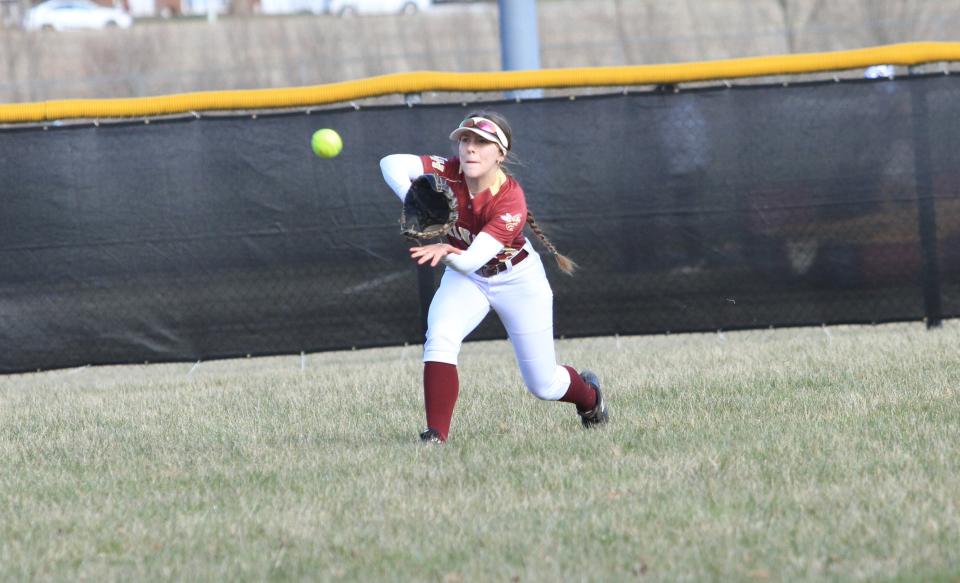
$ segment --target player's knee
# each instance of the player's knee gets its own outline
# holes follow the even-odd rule
[[[526,387],[528,391],[536,397],[542,400],[557,400],[549,398],[552,394],[549,385],[537,385],[527,384]]]
[[[524,371],[523,375],[525,384],[528,391],[539,399],[554,401],[560,399],[564,394],[569,385],[569,379],[567,374],[562,367],[551,366],[548,370],[536,371]]]
[[[424,348],[424,360],[429,360],[456,364],[459,352],[462,345],[462,338],[448,330],[441,327],[430,327],[427,332]]]
[[[452,351],[458,353],[462,344],[462,339],[459,335],[440,327],[435,328],[431,327],[427,332],[426,337],[426,346],[440,350]]]

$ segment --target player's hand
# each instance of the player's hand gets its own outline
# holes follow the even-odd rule
[[[411,258],[417,261],[420,266],[428,262],[434,268],[447,254],[461,254],[462,250],[445,243],[438,243],[429,245],[410,248]]]

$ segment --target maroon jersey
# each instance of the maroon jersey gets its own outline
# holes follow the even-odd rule
[[[522,248],[526,240],[522,233],[527,217],[527,209],[523,190],[515,179],[507,175],[494,195],[489,188],[471,197],[460,168],[460,162],[458,156],[448,159],[437,156],[421,156],[425,173],[433,173],[444,177],[457,197],[458,207],[458,220],[448,236],[449,245],[465,250],[479,233],[485,232],[503,244],[504,248],[494,260],[501,261],[513,255]]]

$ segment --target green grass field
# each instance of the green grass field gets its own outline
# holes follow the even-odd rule
[[[918,324],[558,341],[561,361],[600,372],[611,406],[612,424],[602,430],[582,431],[571,404],[541,402],[525,392],[507,342],[468,343],[461,357],[461,394],[449,444],[439,447],[416,443],[423,421],[419,346],[207,363],[88,368],[0,378],[0,580],[396,580],[400,581],[843,580],[959,581],[960,572],[960,324],[953,321],[930,333]]]

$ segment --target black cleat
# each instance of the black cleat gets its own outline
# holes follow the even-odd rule
[[[424,443],[443,444],[444,442],[440,435],[438,431],[432,428],[428,428],[420,433],[420,441]]]
[[[609,418],[607,406],[601,390],[599,380],[596,374],[588,370],[584,370],[580,375],[583,380],[595,390],[597,399],[595,407],[589,411],[583,412],[578,412],[581,418],[582,423],[585,428],[589,428],[607,423]]]

